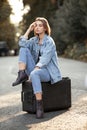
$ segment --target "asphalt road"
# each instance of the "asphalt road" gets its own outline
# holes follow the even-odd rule
[[[19,85],[14,88],[11,86],[12,82],[16,79],[17,71],[18,71],[18,67],[17,60],[18,62],[18,57],[0,57],[0,130],[42,130],[67,130],[87,130],[87,85],[85,84],[87,75],[87,63],[82,62],[68,59],[60,58],[59,59],[59,64],[61,72],[63,77],[70,77],[71,81],[72,102],[72,106],[69,110],[65,111],[65,110],[58,111],[45,113],[45,118],[40,120],[36,119],[34,114],[29,114],[25,112],[22,111],[21,94],[21,85]]]

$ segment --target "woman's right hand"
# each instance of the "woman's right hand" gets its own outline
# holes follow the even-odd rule
[[[30,24],[29,28],[27,30],[24,35],[25,38],[28,39],[28,36],[31,31],[33,31],[36,25],[36,23],[34,22],[31,24]]]
[[[31,24],[30,24],[29,28],[28,28],[30,32],[33,31],[36,25],[36,23],[34,22]]]

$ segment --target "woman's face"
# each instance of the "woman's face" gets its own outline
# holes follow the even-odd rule
[[[35,32],[37,34],[44,34],[45,33],[45,29],[42,22],[40,21],[35,21],[34,33]]]

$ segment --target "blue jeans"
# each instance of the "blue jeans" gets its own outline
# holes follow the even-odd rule
[[[36,70],[35,68],[34,70],[35,66],[35,62],[31,54],[29,49],[27,48],[25,48],[21,47],[19,53],[19,64],[21,62],[25,64],[26,64],[26,72],[29,76],[30,79],[32,83],[34,94],[38,93],[42,93],[42,87],[41,82],[47,82],[51,80],[50,75],[46,67],[42,67],[42,68]]]

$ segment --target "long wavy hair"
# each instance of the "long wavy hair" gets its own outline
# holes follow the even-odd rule
[[[51,35],[51,29],[49,24],[47,20],[48,19],[46,19],[43,17],[38,17],[34,20],[37,21],[41,21],[42,22],[44,27],[46,31],[44,32],[48,35]],[[36,34],[35,33],[35,35],[36,35]]]

